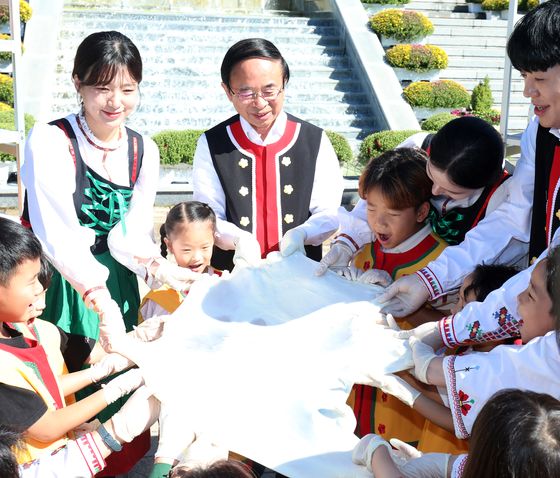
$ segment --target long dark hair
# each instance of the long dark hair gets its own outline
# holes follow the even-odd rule
[[[560,477],[560,402],[550,395],[513,389],[498,392],[486,403],[475,420],[469,445],[469,455],[462,478],[478,478],[482,477],[503,478],[518,478],[539,477],[556,478]]]
[[[494,127],[480,118],[464,116],[453,120],[444,125],[433,137],[430,144],[430,163],[440,170],[444,171],[454,184],[465,188],[476,189],[488,186],[495,183],[503,172],[504,146],[501,136]]]
[[[123,67],[139,85],[142,80],[142,60],[138,49],[128,37],[117,31],[105,31],[91,34],[82,41],[77,50],[72,73],[72,77],[77,77],[83,85],[89,86],[110,84]]]
[[[213,210],[208,204],[197,201],[188,201],[179,203],[172,207],[168,213],[165,222],[160,226],[161,246],[161,253],[163,257],[167,257],[167,247],[164,240],[176,231],[183,223],[211,221],[213,232],[216,230],[216,216]]]

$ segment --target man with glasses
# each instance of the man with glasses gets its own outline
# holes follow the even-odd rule
[[[276,46],[263,38],[240,40],[227,51],[221,66],[222,87],[238,114],[207,131],[200,137],[195,154],[193,175],[194,199],[208,203],[217,215],[217,244],[220,249],[215,249],[212,264],[217,269],[231,269],[234,248],[236,252],[235,262],[253,264],[272,251],[279,250],[286,256],[300,250],[316,261],[321,259],[321,243],[338,228],[336,212],[341,201],[343,184],[336,154],[324,131],[283,111],[285,88],[289,78],[289,67]]]

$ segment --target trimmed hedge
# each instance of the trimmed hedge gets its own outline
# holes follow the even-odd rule
[[[452,80],[440,80],[433,82],[428,82],[420,81],[412,83],[403,90],[403,95],[405,99],[411,106],[431,108],[446,108],[469,107],[471,98],[467,90],[460,84]]]
[[[442,48],[432,45],[395,45],[386,51],[386,58],[388,63],[393,67],[404,68],[413,71],[421,72],[436,69],[443,69],[447,68],[448,62],[448,57],[446,53]]]
[[[325,130],[325,132],[330,141],[337,156],[338,160],[340,164],[349,163],[354,160],[354,156],[351,148],[348,141],[345,137],[338,133],[333,131]]]
[[[423,14],[415,11],[394,9],[389,9],[373,15],[370,19],[370,27],[378,34],[393,38],[399,41],[404,42],[415,41],[433,33],[434,29],[432,22]]]
[[[19,4],[20,10],[20,21],[25,23],[29,21],[32,15],[32,9],[26,1],[20,0]],[[0,6],[0,23],[9,23],[9,8],[6,4],[6,6]]]
[[[490,11],[497,11],[508,10],[509,8],[509,0],[483,0],[482,4],[482,8],[485,10]]]
[[[437,131],[451,120],[456,119],[456,116],[450,113],[440,113],[433,115],[428,118],[422,122],[421,126],[422,130],[427,131]]]
[[[365,165],[370,159],[378,156],[384,152],[393,149],[405,140],[414,134],[420,132],[416,130],[399,130],[395,131],[391,130],[387,130],[383,131],[377,132],[366,137],[361,143],[358,158],[359,163]]]
[[[186,130],[178,131],[168,130],[154,134],[152,138],[158,146],[161,160],[161,164],[178,164],[183,163],[192,165],[198,139],[205,130]]]

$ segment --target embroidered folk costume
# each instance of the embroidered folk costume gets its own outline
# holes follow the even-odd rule
[[[367,385],[354,385],[355,395],[354,410],[357,421],[356,433],[360,438],[369,433],[375,433],[380,435],[385,439],[396,438],[415,444],[419,439],[424,426],[425,418],[397,399],[377,389]],[[447,245],[438,235],[432,232],[430,225],[426,224],[422,229],[395,248],[386,250],[376,241],[366,245],[358,253],[354,259],[355,266],[362,270],[379,269],[387,271],[391,276],[395,280],[404,275],[411,274],[434,259],[444,250]],[[410,328],[408,324],[404,324],[404,328]]]
[[[318,260],[321,256],[321,243],[338,228],[336,213],[342,194],[342,179],[336,155],[324,132],[319,128],[282,111],[264,141],[246,120],[236,115],[209,130],[200,138],[195,155],[193,175],[194,199],[208,203],[217,215],[217,245],[224,250],[234,250],[233,240],[243,231],[254,233],[260,245],[263,257],[271,251],[278,251],[280,239],[290,229],[302,225],[307,235],[306,248],[308,256]],[[230,268],[233,253],[224,254],[215,249],[212,265],[219,269]]]

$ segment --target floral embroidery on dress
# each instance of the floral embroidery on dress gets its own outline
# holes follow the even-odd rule
[[[461,390],[459,390],[458,393],[459,404],[460,406],[462,415],[465,416],[467,415],[475,402],[473,398],[469,399],[469,395],[465,393]]]
[[[386,431],[386,426],[383,424],[379,424],[378,427],[378,433],[381,435],[385,433]]]
[[[285,166],[287,167],[288,166],[291,164],[291,158],[286,156],[282,158],[281,163]]]
[[[246,216],[242,216],[240,220],[240,225],[244,227],[246,227],[250,222],[249,218]]]
[[[293,191],[293,186],[291,185],[285,185],[283,189],[283,192],[286,194],[290,195]]]
[[[286,214],[284,217],[284,221],[288,224],[292,223],[294,220],[294,218],[292,214]]]
[[[502,328],[506,323],[511,321],[516,322],[508,311],[506,307],[503,307],[493,314],[494,318],[498,318],[498,323]]]
[[[467,330],[469,330],[469,339],[473,340],[478,339],[480,339],[482,335],[482,330],[480,330],[480,323],[478,320],[473,323],[467,325]]]
[[[363,270],[366,271],[371,269],[371,261],[366,261],[363,266]]]
[[[249,192],[248,188],[246,186],[242,186],[239,190],[239,194],[243,196],[247,196]]]
[[[388,397],[387,393],[383,392],[381,396],[381,398],[383,402],[387,402],[388,398]]]
[[[241,158],[238,163],[238,164],[241,168],[245,168],[247,167],[249,163],[247,159],[245,158]]]

